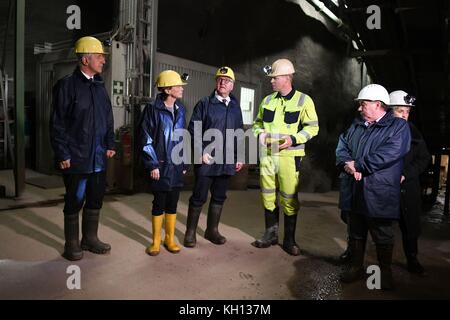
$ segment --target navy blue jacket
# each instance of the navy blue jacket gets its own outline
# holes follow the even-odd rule
[[[141,123],[141,154],[144,167],[148,172],[148,176],[150,179],[150,171],[158,168],[160,172],[160,180],[151,180],[151,189],[155,191],[170,191],[174,188],[179,188],[183,186],[183,172],[186,168],[182,148],[183,139],[180,138],[174,139],[174,134],[180,133],[180,137],[185,126],[185,108],[181,103],[177,101],[174,107],[174,115],[166,108],[160,93],[156,98],[154,102],[147,104],[143,112]],[[178,145],[180,152],[174,149],[175,158],[172,158],[172,150]]]
[[[92,82],[85,77],[78,68],[73,73],[59,80],[53,88],[53,104],[50,125],[50,136],[57,168],[59,168],[59,162],[70,159],[70,168],[63,170],[63,173],[87,173],[98,172],[106,170],[106,150],[115,150],[114,135],[114,124],[111,103],[102,79],[99,75],[95,75]]]
[[[238,100],[232,95],[230,95],[230,101],[227,107],[224,102],[219,101],[215,96],[215,91],[210,96],[202,98],[196,105],[189,123],[188,129],[191,137],[194,159],[194,163],[198,163],[200,159],[195,159],[195,156],[201,156],[211,142],[197,137],[194,131],[195,127],[199,128],[201,122],[201,138],[209,128],[217,130],[222,134],[224,144],[219,146],[223,149],[223,159],[222,163],[204,164],[197,164],[194,166],[196,175],[208,176],[235,175],[235,163],[237,159],[237,144],[242,142],[234,138],[233,146],[233,150],[227,150],[226,129],[243,129],[243,122],[241,109]],[[227,152],[234,152],[233,156],[234,164],[226,164]],[[213,157],[217,156],[216,149],[209,153]],[[197,121],[197,125],[193,124]]]
[[[422,210],[420,175],[427,169],[429,164],[431,161],[431,156],[428,151],[426,144],[420,131],[410,122],[408,122],[411,133],[411,149],[405,157],[404,162],[403,176],[406,178],[401,185],[402,202],[401,200],[401,210],[408,233],[408,237],[415,238],[419,237],[421,229],[421,222],[420,218]]]
[[[339,137],[339,141],[336,151],[336,163],[341,172],[341,191],[339,207],[343,210],[350,210],[374,218],[383,218],[398,219],[400,214],[400,181],[403,168],[403,159],[410,149],[411,137],[408,124],[405,120],[394,117],[393,113],[390,111],[378,122],[367,128],[362,119],[356,119],[350,128]],[[361,181],[355,181],[353,177],[346,174],[343,169],[346,161],[354,160],[356,170],[362,173],[363,177]]]

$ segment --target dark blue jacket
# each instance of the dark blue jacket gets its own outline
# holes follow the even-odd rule
[[[211,142],[201,138],[208,129],[214,129],[221,133],[223,138],[223,144],[220,145],[223,151],[223,159],[222,163],[204,164],[197,164],[194,166],[196,175],[209,176],[232,175],[236,174],[235,163],[237,159],[237,143],[243,143],[235,138],[233,144],[233,150],[228,150],[228,153],[233,152],[233,156],[234,164],[226,164],[227,150],[226,129],[243,129],[243,122],[241,109],[238,100],[232,95],[230,95],[230,101],[227,107],[224,102],[219,101],[215,96],[215,91],[210,96],[202,98],[195,106],[188,128],[192,141],[194,164],[200,162],[195,156],[201,156]],[[197,137],[194,131],[195,127],[199,128],[201,123],[201,137]],[[213,158],[217,155],[214,149],[210,154]],[[197,121],[197,125],[193,124]],[[228,146],[232,146],[231,142]]]
[[[141,143],[142,159],[146,173],[150,180],[150,171],[158,168],[160,172],[160,180],[151,180],[151,188],[155,191],[169,191],[173,188],[178,188],[183,186],[183,172],[186,168],[183,156],[182,146],[183,140],[180,138],[174,139],[174,135],[181,134],[185,126],[185,108],[178,100],[175,105],[174,117],[170,111],[166,109],[160,93],[156,98],[154,102],[147,104],[143,112],[141,123],[141,135],[140,139]],[[172,158],[172,150],[178,145],[180,152],[174,152],[176,158]]]
[[[102,79],[99,75],[95,75],[93,83],[87,79],[78,68],[73,73],[59,80],[53,88],[53,105],[50,123],[50,136],[57,167],[59,169],[59,161],[70,159],[71,166],[62,173],[89,173],[102,171],[106,170],[106,150],[115,150],[114,135],[114,124],[111,104]]]
[[[356,119],[350,128],[340,136],[336,152],[336,163],[341,172],[341,183],[340,208],[344,210],[351,210],[369,217],[397,219],[400,214],[400,181],[403,168],[403,159],[410,149],[411,137],[408,124],[405,120],[394,117],[393,113],[390,111],[378,122],[367,128],[362,119]],[[355,169],[363,174],[362,181],[356,182],[353,177],[346,174],[343,169],[346,161],[355,160]]]
[[[410,122],[408,122],[411,133],[411,149],[405,157],[404,162],[403,175],[405,179],[401,185],[401,192],[402,196],[401,207],[405,225],[408,232],[408,236],[412,238],[418,238],[421,230],[421,217],[422,209],[420,175],[427,169],[429,164],[431,161],[431,156],[428,151],[426,144],[420,131]]]

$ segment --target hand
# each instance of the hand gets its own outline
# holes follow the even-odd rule
[[[406,178],[405,179],[405,175],[404,177],[402,174],[400,183],[403,183]]]
[[[116,154],[116,151],[114,150],[107,150],[106,153],[107,158],[111,158],[115,156],[114,155]]]
[[[352,168],[350,166],[346,165],[344,166],[344,170],[347,174],[352,175],[354,174],[354,170],[352,170]]]
[[[214,158],[212,157],[211,156],[211,155],[207,153],[205,153],[202,158],[202,162],[206,164],[210,164],[212,159]]]
[[[268,136],[268,133],[264,132],[263,132],[259,134],[259,143],[264,146],[266,146],[266,140]]]
[[[159,180],[160,178],[160,173],[159,169],[156,169],[152,170],[150,174],[151,178],[151,179],[155,180]]]
[[[237,172],[239,172],[243,167],[243,163],[239,162],[237,162],[235,166],[236,173]]]
[[[356,181],[358,181],[362,180],[362,173],[358,172],[355,171],[353,175]]]
[[[71,164],[70,163],[70,159],[66,159],[68,160],[61,161],[59,164],[61,169],[64,169],[62,170],[70,168]]]
[[[353,175],[356,171],[355,164],[354,166],[354,161],[347,161],[346,163],[345,161],[345,165],[344,168],[345,172],[351,175]]]
[[[279,146],[279,150],[287,149],[287,148],[291,147],[293,143],[292,138],[288,135],[284,136],[280,139],[282,139],[285,141],[280,145]]]
[[[186,174],[187,170],[184,170],[182,171],[183,175]]]

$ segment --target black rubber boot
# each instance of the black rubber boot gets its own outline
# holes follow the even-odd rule
[[[365,277],[365,273],[363,265],[365,252],[366,240],[357,240],[349,239],[349,246],[352,253],[350,260],[350,264],[345,272],[340,276],[340,280],[345,283],[351,283],[362,279]]]
[[[264,234],[261,239],[258,239],[250,244],[258,248],[267,248],[273,245],[278,244],[278,239],[279,217],[279,209],[275,207],[274,212],[266,209],[264,214],[265,218],[265,230]]]
[[[111,249],[110,245],[99,240],[97,235],[99,222],[100,210],[94,209],[83,209],[82,229],[82,233],[81,248],[88,251],[98,254],[104,254],[108,253]]]
[[[421,265],[416,256],[410,256],[408,257],[407,258],[408,270],[411,274],[412,273],[420,275],[424,275],[425,274],[425,270],[423,266]]]
[[[64,251],[62,256],[68,260],[73,261],[79,260],[83,258],[83,252],[80,246],[79,237],[79,217],[78,212],[77,214],[67,215],[64,216],[64,228],[65,242]]]
[[[413,238],[407,239],[408,238],[403,238],[403,247],[405,255],[407,259],[407,268],[410,273],[418,274],[419,275],[423,275],[425,274],[425,270],[418,260],[417,258],[418,250],[418,242],[417,238]]]
[[[223,205],[210,202],[207,219],[207,227],[204,237],[208,240],[217,245],[221,245],[226,242],[226,238],[219,233],[218,228],[219,223]]]
[[[376,247],[377,255],[379,263],[381,274],[381,290],[394,290],[394,284],[391,267],[392,262],[393,250],[393,245],[389,244],[385,245],[377,244]]]
[[[300,255],[300,249],[296,243],[295,240],[295,235],[297,218],[297,214],[291,215],[289,216],[285,214],[284,217],[284,238],[283,242],[282,247],[284,251],[291,255],[296,256]]]
[[[192,248],[196,246],[196,232],[199,219],[202,208],[203,207],[195,207],[189,204],[188,213],[186,226],[186,230],[184,240],[184,246],[190,248]]]
[[[339,262],[343,264],[347,264],[351,262],[352,252],[351,253],[351,248],[348,241],[346,250],[339,256]]]

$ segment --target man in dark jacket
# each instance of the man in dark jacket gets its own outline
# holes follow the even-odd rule
[[[420,218],[422,205],[421,200],[421,190],[419,177],[427,168],[431,160],[431,156],[428,151],[426,144],[419,130],[410,122],[408,122],[411,133],[411,146],[409,151],[404,160],[404,167],[401,179],[401,214],[399,223],[402,233],[403,249],[407,259],[408,271],[412,273],[420,274],[424,274],[425,270],[419,262],[417,258],[418,252],[418,238],[420,235]],[[411,109],[414,105],[415,98],[401,90],[390,92],[390,103],[395,116],[408,121]]]
[[[387,110],[389,103],[389,95],[385,88],[376,84],[371,84],[363,88],[356,99],[360,105],[359,110],[361,115],[340,138],[336,152],[336,161],[338,168],[350,176],[352,184],[347,184],[345,190],[351,192],[351,196],[345,195],[340,199],[347,201],[342,207],[351,208],[348,222],[349,226],[349,244],[352,254],[350,266],[342,276],[340,281],[347,282],[353,282],[363,278],[365,274],[363,264],[367,234],[369,230],[376,245],[377,255],[381,271],[381,288],[386,290],[393,289],[393,282],[391,268],[394,240],[393,221],[399,218],[400,179],[403,168],[403,158],[409,150],[410,142],[410,132],[407,122],[394,116],[392,112]]]
[[[61,169],[66,190],[64,212],[64,224],[65,244],[63,256],[69,260],[80,260],[83,256],[83,250],[88,250],[97,254],[104,254],[110,252],[111,246],[100,241],[97,236],[99,217],[106,185],[106,159],[114,156],[114,132],[112,107],[102,79],[98,74],[102,72],[105,61],[103,46],[98,39],[91,37],[82,37],[75,43],[75,52],[78,57],[78,66],[73,73],[59,80],[53,88],[53,107],[50,126],[51,142],[54,152],[56,166]],[[81,246],[79,240],[79,211],[83,208]]]
[[[211,193],[211,198],[209,206],[205,238],[215,244],[220,245],[226,243],[226,238],[219,233],[218,228],[223,205],[226,199],[227,185],[228,179],[241,169],[244,164],[237,159],[235,146],[230,150],[227,141],[227,130],[243,129],[242,113],[239,102],[231,93],[234,87],[235,75],[230,67],[220,67],[216,74],[216,89],[211,96],[202,98],[195,106],[188,129],[192,138],[192,144],[194,148],[194,164],[195,183],[193,193],[190,198],[187,221],[187,227],[184,240],[184,247],[196,247],[196,231],[202,207],[207,200],[209,189]],[[214,141],[217,148],[212,148],[204,141],[209,133],[219,133],[222,138]],[[234,152],[234,160],[229,163],[224,159],[229,159],[230,152]],[[215,143],[222,139],[221,143]]]

